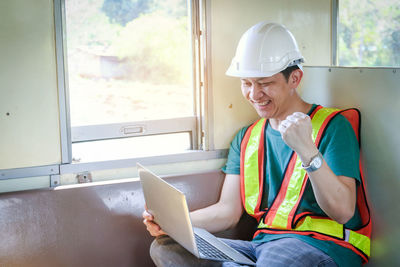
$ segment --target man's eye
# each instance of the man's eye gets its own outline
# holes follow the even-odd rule
[[[241,84],[245,87],[250,87],[252,85],[249,83],[243,83]]]

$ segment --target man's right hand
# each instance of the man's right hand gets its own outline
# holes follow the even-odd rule
[[[143,219],[144,218],[143,222],[146,226],[147,230],[152,236],[157,237],[162,235],[166,235],[166,234],[157,223],[154,222],[154,217],[145,209],[142,214]]]

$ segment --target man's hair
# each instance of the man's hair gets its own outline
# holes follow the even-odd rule
[[[291,74],[294,70],[299,69],[298,65],[294,65],[294,66],[287,67],[287,68],[281,71],[281,72],[284,76],[286,80],[287,83]]]

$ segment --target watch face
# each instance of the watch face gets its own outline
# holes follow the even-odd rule
[[[322,163],[322,159],[321,157],[317,157],[315,158],[314,158],[311,164],[315,167],[313,168],[317,168],[317,169],[321,167]]]

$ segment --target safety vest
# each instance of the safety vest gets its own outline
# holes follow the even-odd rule
[[[267,120],[262,118],[248,128],[242,140],[240,159],[241,165],[240,174],[242,203],[247,213],[257,219],[259,225],[254,237],[260,233],[277,234],[288,233],[292,234],[309,235],[316,239],[332,241],[339,245],[350,249],[362,257],[363,261],[367,263],[370,253],[371,221],[361,163],[359,161],[361,182],[357,189],[357,207],[361,215],[362,226],[356,229],[349,229],[326,216],[322,216],[307,212],[298,213],[298,209],[308,180],[307,172],[301,166],[301,160],[294,151],[286,168],[280,190],[269,208],[260,209],[264,184],[264,155],[265,141],[264,136]],[[310,114],[313,131],[312,136],[313,140],[318,147],[324,135],[325,130],[332,118],[341,113],[350,122],[360,144],[360,112],[356,109],[341,110],[319,106]]]

